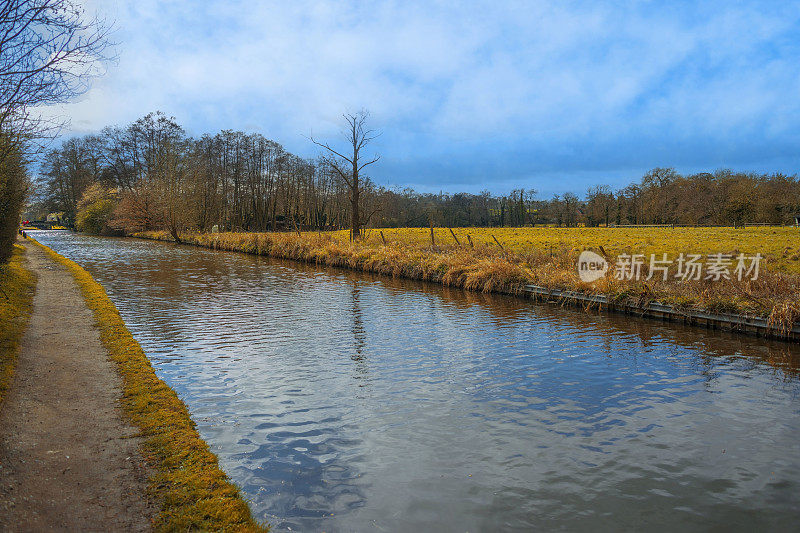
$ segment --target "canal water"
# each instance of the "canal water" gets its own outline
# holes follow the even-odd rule
[[[492,531],[645,529],[672,530],[788,530],[797,528],[800,512],[800,351],[797,346],[619,316],[599,316],[511,297],[470,293],[438,286],[167,243],[82,236],[65,232],[37,232],[35,238],[85,267],[103,285],[159,374],[186,402],[199,429],[234,482],[241,486],[257,518],[269,521],[275,531]]]

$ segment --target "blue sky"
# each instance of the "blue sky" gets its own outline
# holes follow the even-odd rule
[[[722,168],[795,173],[800,163],[800,3],[794,2],[501,2],[337,2],[173,1],[89,2],[86,8],[114,21],[117,60],[83,97],[59,110],[71,117],[70,133],[90,133],[110,124],[126,124],[155,109],[176,117],[192,136],[227,128],[261,133],[303,157],[317,154],[308,135],[338,141],[342,112],[369,109],[373,127],[383,132],[373,149],[383,157],[371,174],[379,184],[409,186],[425,191],[489,190],[500,193],[519,187],[538,189],[541,198],[568,191],[582,195],[591,184],[623,186],[654,166],[673,166],[682,172]]]

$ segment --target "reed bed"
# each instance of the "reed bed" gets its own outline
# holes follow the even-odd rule
[[[526,248],[506,244],[499,238],[490,244],[472,237],[470,246],[466,237],[457,245],[451,234],[451,243],[428,236],[427,244],[420,238],[390,239],[386,229],[382,238],[379,230],[373,230],[366,240],[351,242],[342,233],[186,233],[181,236],[181,242],[219,250],[234,251],[314,263],[318,265],[340,267],[398,277],[435,282],[469,290],[520,294],[525,284],[533,284],[550,289],[569,290],[606,296],[616,303],[641,306],[652,301],[670,305],[680,309],[732,313],[767,318],[778,328],[790,328],[800,315],[800,276],[788,272],[763,269],[757,280],[710,280],[684,281],[655,277],[651,280],[619,280],[610,274],[594,283],[581,282],[577,272],[577,261],[582,248],[576,246],[555,248],[534,246]],[[135,237],[166,241],[174,240],[167,232],[144,232]],[[600,245],[595,249],[604,255],[610,254]],[[647,265],[643,265],[643,279],[647,273]]]

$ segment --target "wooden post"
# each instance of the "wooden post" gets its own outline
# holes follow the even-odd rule
[[[380,234],[381,238],[383,242],[384,246],[388,245],[387,244],[386,240],[382,231],[381,229]]]
[[[453,238],[458,246],[461,246],[461,244],[457,237],[452,229],[453,228],[448,228]]]
[[[434,234],[433,223],[431,223],[430,230],[430,235],[432,246],[435,246],[435,238]]]
[[[503,246],[502,245],[492,233],[492,236],[494,240],[501,249],[501,250],[505,251]]]

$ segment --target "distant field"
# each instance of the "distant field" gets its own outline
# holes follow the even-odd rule
[[[761,268],[800,274],[800,227],[775,227],[735,228],[730,227],[718,228],[520,228],[453,228],[454,232],[463,245],[467,245],[467,234],[475,245],[497,246],[492,235],[508,250],[522,254],[540,251],[559,253],[602,247],[613,257],[621,253],[667,254],[690,253],[707,255],[713,253],[743,253],[749,255],[760,253],[764,258]],[[430,228],[400,228],[398,229],[366,230],[367,241],[374,244],[381,244],[381,230],[388,243],[400,241],[407,244],[430,245]],[[434,228],[436,244],[455,244],[448,228]],[[347,239],[348,231],[332,232],[339,239]]]

